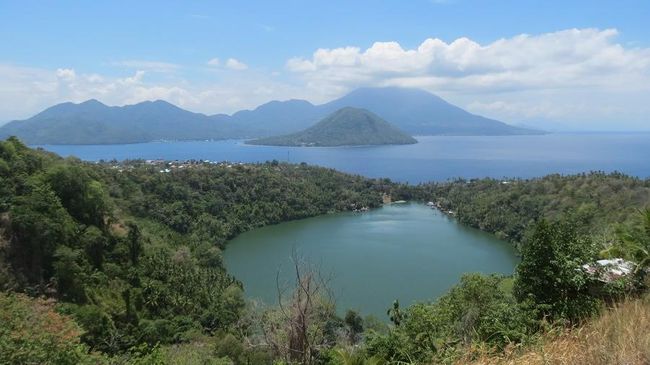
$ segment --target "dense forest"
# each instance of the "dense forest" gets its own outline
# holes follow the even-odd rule
[[[646,271],[650,261],[650,182],[618,174],[593,173],[573,176],[555,175],[533,180],[475,180],[413,186],[397,184],[385,179],[369,179],[317,167],[270,162],[257,164],[143,161],[88,163],[29,148],[13,137],[0,144],[0,363],[93,364],[412,364],[468,362],[486,354],[496,355],[539,343],[542,334],[581,325],[623,298],[643,297],[647,287]],[[229,239],[254,227],[339,211],[379,207],[386,193],[397,199],[433,201],[461,222],[493,233],[518,245],[523,260],[512,277],[468,274],[443,297],[403,308],[398,301],[386,303],[388,323],[350,311],[339,317],[325,282],[311,265],[295,257],[296,286],[280,298],[276,307],[260,307],[244,300],[242,285],[225,271],[220,253]],[[604,283],[580,268],[602,257],[621,257],[636,263],[633,275]],[[643,341],[636,358],[643,360]]]
[[[420,199],[433,201],[438,204],[443,211],[450,212],[461,223],[492,233],[517,245],[521,245],[538,220],[543,219],[554,221],[563,220],[571,220],[575,222],[575,227],[593,236],[604,246],[614,244],[623,226],[636,223],[640,210],[650,206],[650,180],[644,180],[618,173],[592,172],[566,176],[556,174],[528,180],[517,179],[505,180],[490,179],[458,180],[447,183],[422,184],[418,190]]]
[[[223,164],[216,165],[196,162],[158,165],[137,161],[120,164],[91,164],[28,148],[14,137],[0,144],[0,286],[2,290],[57,300],[56,310],[63,315],[73,318],[83,330],[79,336],[81,343],[92,350],[111,355],[128,353],[142,345],[150,346],[187,342],[193,336],[208,335],[227,330],[240,319],[244,306],[241,284],[225,272],[221,262],[221,250],[226,240],[241,232],[267,224],[362,207],[378,207],[391,185],[389,181],[368,179],[304,165],[289,165],[272,162],[257,165]],[[2,356],[21,356],[19,352],[12,353],[1,331],[0,362],[21,363],[21,358],[2,358]],[[24,299],[4,298],[17,305],[25,303]]]

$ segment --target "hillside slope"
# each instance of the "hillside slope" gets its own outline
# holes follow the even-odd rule
[[[542,337],[539,344],[525,348],[523,351],[511,351],[504,354],[494,355],[487,354],[480,356],[471,351],[461,360],[456,364],[493,365],[571,365],[575,364],[606,365],[624,364],[631,365],[644,365],[650,363],[650,298],[625,301],[617,305],[580,327],[565,330],[558,333],[550,332]]]
[[[413,144],[418,142],[414,139],[375,114],[363,109],[344,107],[331,114],[312,127],[300,132],[288,135],[264,138],[246,142],[250,144],[285,146],[345,146],[368,145],[403,144]]]
[[[94,99],[79,104],[67,103],[56,105],[24,121],[13,121],[0,128],[0,138],[6,138],[10,136],[17,136],[27,144],[115,144],[165,140],[218,139],[227,138],[232,132],[230,127],[217,116],[213,117],[187,111],[164,101],[145,102],[119,107],[105,105]]]

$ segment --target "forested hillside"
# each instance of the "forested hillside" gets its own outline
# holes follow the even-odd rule
[[[568,176],[553,175],[527,180],[520,179],[502,180],[493,179],[457,180],[449,183],[427,184],[420,187],[420,198],[438,203],[443,211],[452,211],[453,216],[461,223],[495,234],[516,244],[521,244],[536,222],[541,219],[554,220],[568,219],[576,222],[576,227],[599,238],[604,244],[613,242],[616,235],[616,229],[635,220],[643,208],[650,206],[650,180],[644,180],[618,173],[592,172]]]
[[[608,307],[624,298],[643,297],[647,294],[650,240],[649,182],[619,174],[594,173],[571,176],[555,175],[533,180],[478,180],[411,186],[339,173],[330,169],[270,162],[261,164],[138,161],[91,164],[28,148],[13,137],[0,143],[0,363],[87,364],[419,364],[466,362],[484,358],[486,362],[536,355],[535,345],[556,346],[549,332],[571,336],[570,328],[600,331],[589,336],[600,339],[603,352],[608,338],[625,336],[622,326],[606,325],[647,311],[648,300],[637,299],[610,312]],[[448,293],[432,301],[406,306],[386,303],[389,325],[350,310],[340,317],[326,282],[316,269],[294,256],[296,285],[278,296],[278,306],[262,307],[244,300],[242,285],[225,271],[220,251],[228,239],[254,227],[332,212],[380,206],[384,193],[398,199],[433,201],[460,221],[511,240],[519,246],[523,259],[512,277],[467,274]],[[604,257],[622,257],[634,263],[632,274],[604,282],[583,269],[583,265]],[[638,365],[650,361],[643,344],[650,343],[648,331],[637,331],[634,346],[611,350]],[[575,344],[590,345],[590,340],[574,336]]]
[[[0,143],[0,289],[53,298],[59,301],[58,310],[76,320],[83,330],[80,338],[90,349],[112,355],[124,353],[137,346],[186,342],[193,336],[206,335],[228,330],[239,319],[244,307],[241,284],[222,267],[220,250],[226,240],[243,231],[263,225],[364,206],[375,207],[381,204],[382,192],[391,187],[386,182],[338,173],[329,169],[273,163],[255,165],[186,163],[165,170],[139,161],[117,165],[84,163],[74,159],[62,159],[50,153],[29,149],[15,138]]]

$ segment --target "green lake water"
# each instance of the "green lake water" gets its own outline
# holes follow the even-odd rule
[[[229,242],[224,253],[225,263],[230,273],[243,282],[247,296],[269,304],[277,304],[277,273],[283,286],[293,281],[291,256],[294,250],[329,279],[339,312],[349,309],[359,310],[363,315],[371,314],[386,320],[386,310],[395,298],[406,306],[415,301],[430,301],[443,294],[460,279],[463,273],[472,272],[511,274],[519,260],[510,244],[483,232],[462,226],[438,211],[421,204],[394,204],[364,213],[343,213],[322,216],[265,227],[242,234]]]

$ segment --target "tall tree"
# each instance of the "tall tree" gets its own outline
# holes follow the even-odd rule
[[[595,256],[595,250],[590,238],[578,234],[570,222],[562,222],[552,223],[542,220],[536,226],[530,239],[525,242],[522,249],[522,261],[517,268],[514,288],[515,294],[520,301],[532,301],[537,307],[542,315],[552,320],[563,319],[574,321],[593,312],[596,307],[595,299],[587,293],[588,275],[580,268],[583,264],[592,260]]]

